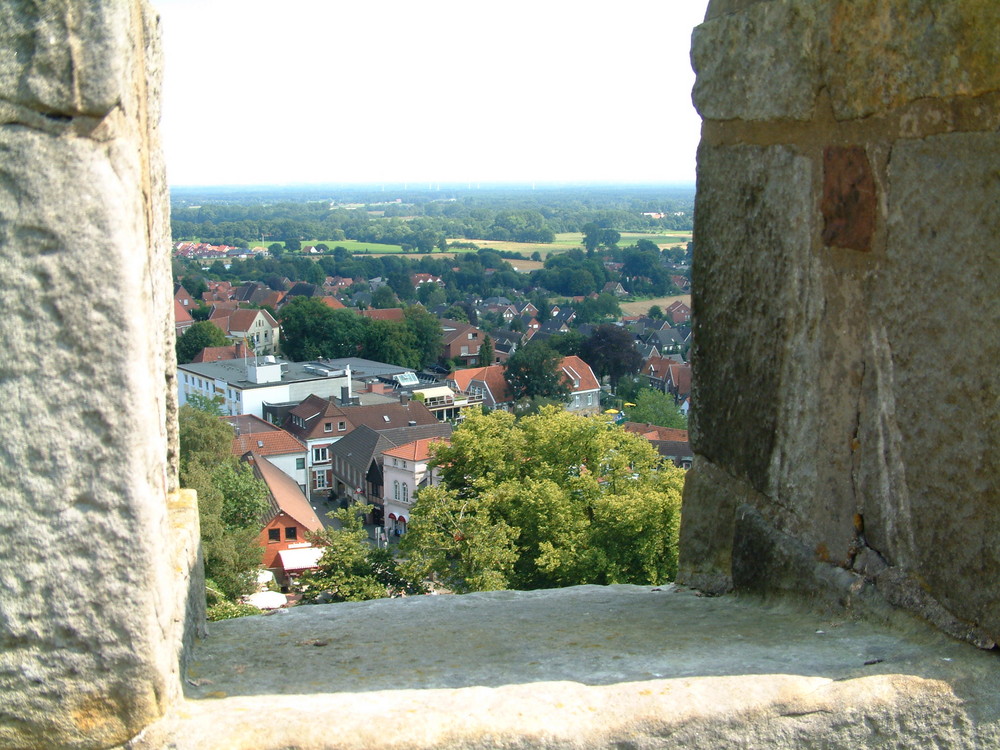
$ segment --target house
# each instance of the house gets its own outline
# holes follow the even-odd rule
[[[670,320],[675,324],[685,323],[690,320],[692,312],[690,307],[681,300],[676,300],[664,310],[665,317]]]
[[[178,304],[185,311],[190,314],[191,310],[199,306],[198,300],[194,299],[182,284],[177,284],[174,291],[175,308]]]
[[[662,427],[646,423],[624,422],[622,425],[625,430],[644,437],[651,442],[661,456],[670,461],[678,468],[689,469],[693,462],[693,453],[690,446],[688,430]]]
[[[485,367],[469,368],[456,370],[449,375],[446,382],[455,390],[482,398],[483,405],[491,409],[500,409],[508,411],[513,407],[513,398],[508,384],[504,376],[505,368],[501,365],[490,365]]]
[[[335,368],[321,362],[313,361],[296,363],[271,356],[258,357],[254,356],[240,359],[192,363],[178,365],[177,377],[179,405],[185,405],[189,394],[195,393],[211,399],[219,396],[222,410],[229,415],[250,414],[263,418],[265,409],[276,404],[298,403],[311,394],[326,398],[333,396],[343,399],[351,398],[351,367]]]
[[[450,437],[452,428],[450,424],[435,421],[433,425],[412,425],[378,431],[367,425],[361,425],[330,448],[331,464],[331,493],[344,500],[372,504],[374,508],[370,522],[381,525],[384,519],[383,506],[384,490],[383,453],[387,450],[421,439]]]
[[[619,282],[607,282],[602,289],[600,293],[607,294],[611,294],[618,297],[627,296],[627,292]]]
[[[214,307],[209,320],[215,324],[232,340],[246,339],[252,346],[255,353],[259,355],[277,354],[281,326],[265,309],[238,309],[230,311]]]
[[[438,277],[428,273],[415,273],[410,275],[410,280],[414,287],[416,288],[424,284],[431,283],[440,284],[442,280]]]
[[[382,452],[384,528],[387,535],[399,536],[405,533],[417,491],[425,487],[434,486],[440,483],[440,477],[436,469],[428,467],[434,444],[447,444],[448,440],[441,438],[422,438]]]
[[[174,299],[174,313],[175,333],[176,337],[181,335],[194,324],[194,320],[188,311],[179,300]]]
[[[464,411],[473,406],[482,406],[482,395],[474,394],[456,393],[452,388],[446,385],[435,385],[415,388],[412,392],[414,399],[421,401],[424,405],[439,421],[456,423],[464,420]]]
[[[307,447],[306,469],[309,480],[307,491],[311,496],[328,495],[335,488],[334,445],[362,426],[377,432],[393,429],[424,425],[439,425],[439,421],[423,404],[404,395],[398,401],[364,406],[350,406],[339,404],[330,399],[311,395],[291,409],[282,427]]]
[[[397,321],[404,321],[405,319],[403,308],[386,308],[384,309],[372,309],[360,310],[359,314],[364,317],[374,320]]]
[[[566,410],[586,416],[591,416],[600,412],[600,383],[590,366],[576,355],[563,358],[560,365],[564,380],[570,389],[570,400],[566,406]]]
[[[691,386],[692,372],[690,364],[675,364],[668,365],[665,382],[665,392],[669,393],[674,396],[675,403],[680,403],[688,399],[691,393]]]
[[[666,384],[668,376],[669,368],[672,365],[680,364],[679,358],[677,359],[661,356],[651,356],[644,361],[639,374],[647,379],[649,387],[662,392],[666,392]]]
[[[252,467],[255,477],[267,484],[269,507],[262,519],[262,527],[258,537],[258,543],[264,550],[263,566],[283,576],[301,571],[283,568],[279,555],[283,550],[300,549],[310,546],[305,534],[321,531],[323,527],[322,522],[296,483],[266,458],[250,451],[243,455],[242,460]]]
[[[228,360],[241,359],[248,357],[253,357],[253,352],[248,349],[243,340],[239,340],[230,346],[210,347],[206,347],[196,354],[192,361],[196,363],[205,362],[212,362]]]
[[[441,360],[457,360],[468,366],[478,365],[478,352],[484,335],[481,330],[469,324],[447,319],[441,319],[443,332]]]
[[[242,456],[249,452],[265,457],[276,467],[296,482],[300,489],[305,493],[307,485],[306,462],[307,447],[288,432],[253,415],[239,415],[235,416],[220,417],[234,429],[232,453],[237,456]]]

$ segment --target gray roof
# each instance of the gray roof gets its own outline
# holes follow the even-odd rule
[[[180,364],[177,369],[206,378],[221,380],[243,389],[272,387],[276,383],[254,383],[248,379],[248,366],[253,366],[254,357],[244,359],[226,360],[211,362]],[[336,376],[342,368],[325,362],[314,361],[300,362],[290,362],[281,358],[273,358],[275,364],[281,364],[281,383],[302,382],[313,380],[325,380],[332,375]],[[257,357],[259,365],[267,364],[264,357]],[[333,371],[329,374],[316,370]]]

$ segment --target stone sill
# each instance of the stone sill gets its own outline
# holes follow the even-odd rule
[[[426,597],[294,608],[285,612],[211,624],[209,637],[196,647],[187,676],[187,697],[170,716],[128,746],[132,748],[220,748],[685,747],[1000,747],[1000,666],[996,652],[983,652],[914,623],[908,630],[858,622],[797,607],[731,596],[709,598],[677,587],[583,586],[557,590]]]

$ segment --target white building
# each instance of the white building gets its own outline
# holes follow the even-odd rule
[[[430,448],[432,443],[448,442],[440,438],[419,439],[398,447],[383,451],[383,491],[384,525],[387,536],[404,534],[411,515],[415,494],[421,487],[439,485],[440,480],[436,469],[429,469],[428,462],[431,457]]]
[[[351,370],[349,365],[341,369],[315,362],[294,363],[271,356],[221,361],[183,364],[178,366],[179,405],[187,404],[189,395],[196,394],[209,398],[221,397],[223,414],[233,415],[248,414],[263,418],[263,408],[265,404],[299,403],[311,394],[327,398],[348,399],[351,391]]]

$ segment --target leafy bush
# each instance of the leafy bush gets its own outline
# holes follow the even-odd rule
[[[239,618],[242,617],[261,614],[261,610],[254,606],[249,604],[232,602],[227,600],[223,600],[207,608],[207,617],[208,621],[216,621]]]

